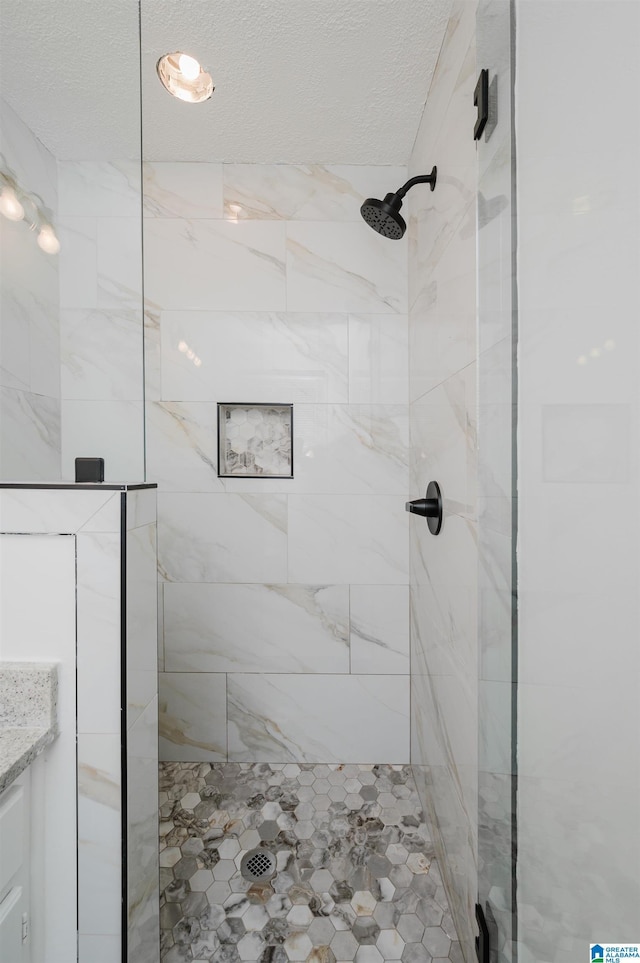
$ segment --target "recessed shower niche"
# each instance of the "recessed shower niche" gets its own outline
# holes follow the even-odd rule
[[[293,420],[293,405],[219,403],[218,408],[218,477],[254,477],[293,478],[292,424]]]

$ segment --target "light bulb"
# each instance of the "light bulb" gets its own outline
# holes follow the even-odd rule
[[[37,244],[43,251],[49,254],[57,254],[60,250],[60,243],[53,229],[50,225],[44,225],[41,229],[37,237]]]
[[[187,103],[200,103],[210,98],[214,89],[211,76],[203,70],[199,62],[194,58],[184,53],[177,51],[170,54],[163,55],[156,64],[156,69],[160,80],[169,93]]]
[[[199,62],[194,58],[186,54],[181,54],[178,60],[179,69],[183,75],[187,80],[194,80],[199,76],[201,68]]]
[[[0,212],[10,220],[15,221],[23,220],[24,215],[24,209],[17,197],[13,189],[7,186],[0,192]]]

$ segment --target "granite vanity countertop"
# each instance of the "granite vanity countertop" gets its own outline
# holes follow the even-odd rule
[[[57,665],[50,663],[34,663],[0,662],[0,793],[11,784],[57,735]]]

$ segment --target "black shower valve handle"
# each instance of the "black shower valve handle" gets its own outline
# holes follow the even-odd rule
[[[425,517],[430,531],[433,535],[437,535],[441,531],[443,516],[443,505],[441,491],[437,482],[431,481],[428,485],[425,498],[408,501],[405,505],[405,510],[412,513]]]
[[[417,514],[424,517],[437,517],[439,513],[437,498],[424,498],[407,502],[405,507],[407,511]]]

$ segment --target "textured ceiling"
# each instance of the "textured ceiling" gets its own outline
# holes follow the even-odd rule
[[[156,160],[370,164],[403,164],[408,160],[447,22],[451,0],[142,0],[143,129],[145,158]],[[138,0],[0,0],[1,93],[58,159],[108,159],[135,157],[139,148]],[[155,63],[161,54],[182,48],[196,57],[211,71],[216,89],[212,99],[201,105],[187,105],[168,96],[156,78]]]

